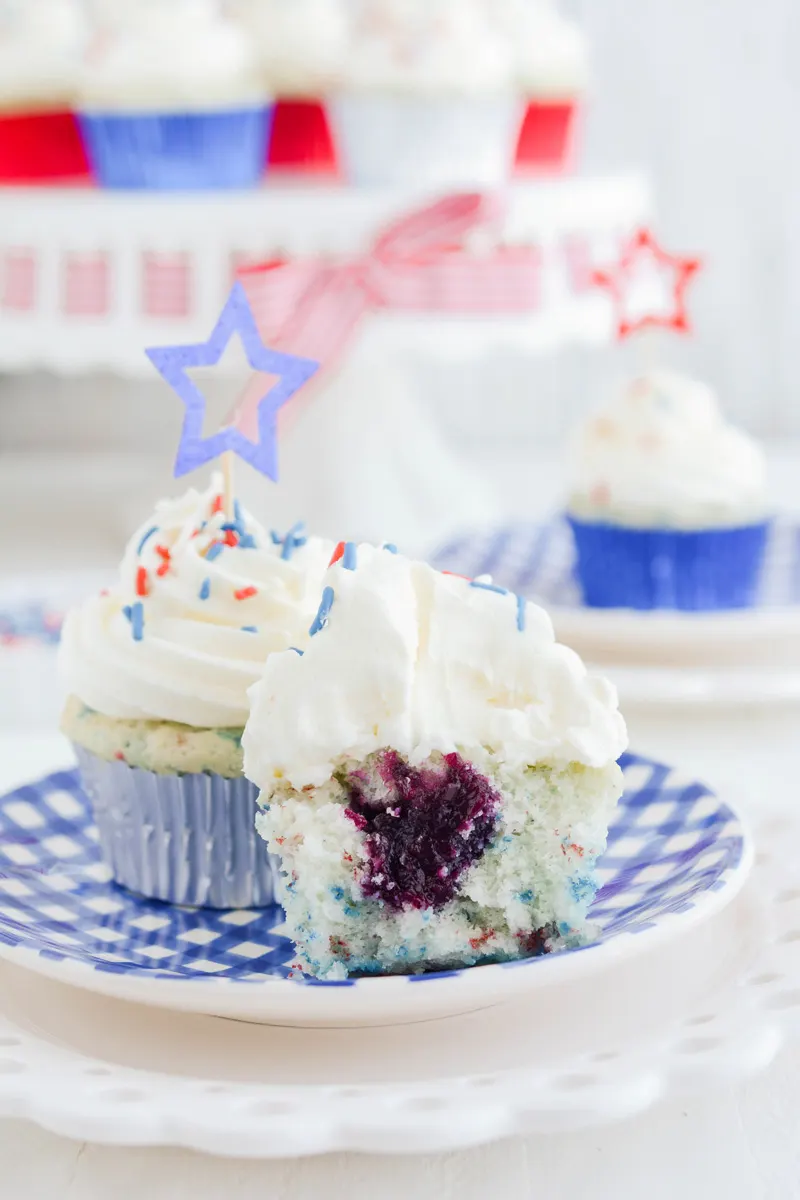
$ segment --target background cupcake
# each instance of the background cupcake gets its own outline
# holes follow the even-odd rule
[[[88,29],[82,10],[76,0],[3,0],[0,4],[0,183],[43,182],[82,178],[88,174],[88,165],[75,116],[72,110]]]
[[[104,29],[84,69],[80,99],[81,124],[94,172],[102,185],[117,188],[174,189],[232,188],[254,186],[263,174],[273,109],[264,86],[254,50],[244,30],[225,16],[215,0],[138,0],[135,5],[100,4],[99,14]]]
[[[514,91],[511,48],[478,4],[454,0],[353,0],[353,42],[348,55],[346,79],[330,104],[339,155],[347,178],[358,184],[424,183],[429,186],[490,186],[502,183],[510,172],[522,113],[518,93]]]
[[[577,105],[587,87],[589,68],[587,39],[577,23],[565,17],[554,0],[486,0],[490,10],[509,38],[514,52],[517,85],[528,101],[517,152],[517,167],[527,170],[551,171],[564,169],[569,164]]]
[[[608,405],[591,417],[580,431],[573,447],[568,515],[577,546],[578,575],[586,603],[595,607],[666,608],[694,610],[746,607],[754,603],[769,527],[765,461],[761,449],[751,438],[727,424],[709,387],[669,372],[655,372],[633,381]]]
[[[254,833],[255,789],[243,779],[240,738],[248,713],[247,688],[260,677],[265,660],[274,651],[302,645],[316,609],[319,582],[330,557],[330,545],[294,530],[284,538],[268,534],[238,507],[234,522],[225,519],[218,488],[201,495],[192,490],[178,500],[162,502],[128,543],[116,588],[91,598],[68,615],[62,635],[61,666],[70,697],[61,726],[75,746],[86,789],[94,805],[103,851],[117,881],[142,894],[178,903],[216,907],[246,907],[267,904],[273,899],[271,865]]]
[[[269,156],[271,166],[285,169],[333,172],[336,165],[334,148],[323,99],[343,76],[347,55],[349,26],[343,0],[238,0],[234,10],[252,39],[267,86],[277,99]]]

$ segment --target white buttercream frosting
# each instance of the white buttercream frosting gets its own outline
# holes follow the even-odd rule
[[[340,0],[238,0],[235,10],[254,42],[269,90],[278,95],[320,96],[340,80],[345,73],[350,43],[350,28],[344,3]]]
[[[304,644],[317,605],[320,582],[332,552],[332,544],[316,538],[279,544],[246,513],[240,513],[245,545],[224,545],[226,516],[212,510],[219,487],[217,482],[205,495],[191,490],[179,499],[160,502],[153,517],[133,535],[125,552],[117,585],[110,592],[92,597],[68,615],[62,635],[61,668],[68,691],[99,712],[113,718],[169,720],[200,728],[244,726],[248,711],[247,690],[261,675],[265,661],[272,652]],[[141,617],[141,638],[133,636]]]
[[[571,509],[578,515],[609,519],[626,524],[669,525],[681,528],[726,525],[751,518],[762,519],[767,509],[765,454],[754,440],[725,421],[712,390],[705,385],[672,372],[656,371],[633,380],[606,405],[594,413],[578,433],[571,454]]]
[[[587,39],[578,24],[564,16],[553,0],[483,0],[492,18],[508,37],[513,48],[518,85],[529,95],[546,99],[560,99],[572,97],[586,88],[588,78],[589,60]]]
[[[355,0],[353,22],[344,85],[348,89],[419,94],[454,95],[511,91],[514,85],[513,53],[509,40],[500,33],[479,4],[455,0]]]
[[[0,106],[68,107],[74,95],[88,32],[88,26],[81,8],[75,0],[6,0],[0,6]]]
[[[100,24],[104,29],[84,67],[80,96],[82,107],[91,110],[147,110],[193,111],[262,103],[266,95],[254,48],[244,29],[226,16],[215,0],[127,0],[105,0],[100,6]]]
[[[391,746],[417,764],[434,752],[460,751],[478,764],[491,751],[510,767],[535,763],[605,765],[615,761],[626,745],[626,733],[613,687],[603,678],[589,675],[577,653],[557,643],[546,611],[511,594],[479,586],[377,548],[352,546],[351,570],[341,560],[326,572],[324,598],[331,603],[326,621],[299,656],[294,651],[269,657],[262,678],[250,691],[251,713],[244,733],[245,774],[265,790],[283,778],[295,789],[323,785],[340,759],[361,760],[375,750]]]

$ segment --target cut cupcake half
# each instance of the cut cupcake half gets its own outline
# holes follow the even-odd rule
[[[280,895],[303,972],[322,978],[458,968],[540,954],[581,943],[587,936],[587,912],[596,889],[595,868],[622,785],[617,760],[627,740],[613,687],[589,675],[579,657],[555,641],[550,620],[542,610],[490,583],[449,576],[385,550],[348,544],[328,571],[322,601],[305,651],[271,655],[262,680],[250,690],[251,712],[243,740],[246,774],[261,790],[257,828],[281,863]]]

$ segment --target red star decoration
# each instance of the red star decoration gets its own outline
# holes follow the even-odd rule
[[[690,332],[685,295],[688,284],[701,267],[701,259],[668,254],[658,243],[650,230],[641,228],[624,248],[618,262],[611,268],[592,272],[592,285],[608,289],[614,306],[617,324],[617,336],[620,341],[644,328],[657,327]],[[631,294],[637,278],[641,278],[642,268],[649,268],[662,279],[671,272],[671,283],[664,281],[664,291],[671,301],[670,309],[664,312],[648,311],[634,316],[630,314]]]

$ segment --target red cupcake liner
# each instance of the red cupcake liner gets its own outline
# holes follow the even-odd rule
[[[338,173],[338,169],[335,148],[324,105],[316,100],[279,100],[276,107],[268,158],[269,169],[333,175]]]
[[[86,179],[91,174],[75,114],[65,111],[0,115],[0,183],[37,183]]]
[[[517,149],[515,169],[519,173],[533,172],[556,173],[567,170],[571,165],[574,132],[577,107],[574,102],[560,102],[554,103],[531,101],[528,105],[523,122]]]

